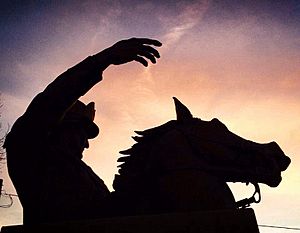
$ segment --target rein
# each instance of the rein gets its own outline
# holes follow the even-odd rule
[[[250,204],[255,203],[259,203],[261,200],[261,196],[260,189],[258,183],[250,183],[253,184],[255,188],[255,192],[253,194],[250,198],[246,198],[236,202],[236,207],[238,208],[245,209],[245,208],[250,206]],[[256,199],[256,195],[258,196]],[[248,185],[248,184],[249,183],[245,184]]]

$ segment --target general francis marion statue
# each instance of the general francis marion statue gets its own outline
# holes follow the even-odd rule
[[[144,38],[134,38],[121,41],[99,53],[86,59],[61,75],[33,100],[24,114],[17,120],[7,138],[5,143],[9,173],[19,195],[24,211],[24,225],[41,223],[118,216],[138,215],[193,211],[232,210],[247,206],[251,203],[260,201],[259,182],[276,188],[281,181],[281,172],[287,169],[291,161],[284,153],[276,142],[258,143],[247,140],[229,131],[227,127],[217,119],[205,121],[193,116],[187,107],[174,97],[177,120],[172,120],[162,125],[143,131],[135,131],[139,135],[132,138],[137,142],[130,149],[120,152],[124,157],[119,158],[120,169],[113,182],[114,192],[110,193],[102,180],[81,160],[83,149],[89,147],[88,140],[97,136],[100,130],[94,122],[95,108],[93,101],[87,105],[77,100],[101,80],[102,73],[110,64],[119,65],[136,60],[147,67],[147,58],[154,64],[159,55],[154,46],[161,46],[160,41]],[[232,193],[226,182],[238,182],[253,183],[256,190],[252,197],[236,202]],[[258,200],[253,196],[259,194]]]
[[[88,92],[92,87],[102,80],[102,73],[109,65],[120,65],[128,62],[136,61],[147,67],[149,59],[153,64],[160,56],[154,46],[162,46],[159,41],[146,38],[132,38],[127,40],[122,40],[93,56],[87,58],[59,76],[42,92],[37,95],[30,104],[25,113],[16,121],[6,139],[4,146],[7,152],[7,162],[9,174],[19,196],[24,211],[24,224],[33,224],[45,222],[63,221],[99,217],[109,213],[108,199],[110,193],[103,181],[81,160],[83,150],[89,146],[88,139],[94,138],[99,134],[99,129],[93,121],[95,112],[94,103],[85,104],[78,100],[82,96]]]

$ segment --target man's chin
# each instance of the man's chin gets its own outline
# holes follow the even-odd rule
[[[81,151],[77,151],[77,153],[73,153],[73,156],[79,159],[82,159],[83,157],[83,150],[79,150]]]

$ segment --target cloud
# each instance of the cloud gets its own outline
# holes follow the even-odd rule
[[[170,47],[180,40],[181,37],[196,25],[200,22],[203,17],[208,9],[210,4],[210,0],[205,0],[203,1],[198,1],[186,4],[177,4],[179,9],[179,13],[175,16],[173,15],[168,17],[161,15],[160,19],[163,25],[168,28],[167,32],[162,36],[164,44],[164,50]]]
[[[168,110],[162,105],[171,103],[171,97],[169,95],[170,101],[162,104],[162,96],[158,92],[162,90],[159,83],[164,83],[164,81],[160,80],[156,77],[153,77],[153,69],[160,70],[162,75],[163,71],[158,66],[150,64],[148,68],[143,68],[141,72],[137,74],[134,84],[129,87],[126,100],[130,102],[124,107],[123,112],[122,112],[125,118],[133,123],[142,116],[130,114],[132,111],[132,105],[135,104],[135,110],[140,110],[139,113],[145,113],[144,109],[148,109],[148,113],[150,113],[152,118],[162,120],[173,111],[172,106],[168,106]],[[177,9],[172,9],[171,13],[164,14],[160,11],[156,12],[162,28],[164,28],[164,33],[158,36],[163,43],[162,47],[158,49],[163,58],[165,53],[166,53],[173,48],[184,35],[193,29],[202,19],[210,5],[210,1],[206,0],[200,1],[177,3],[175,7]],[[170,6],[164,5],[162,8],[165,10]],[[161,63],[159,59],[157,63]],[[150,122],[156,122],[150,120]],[[138,96],[138,99],[135,97]]]

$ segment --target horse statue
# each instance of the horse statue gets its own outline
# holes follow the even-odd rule
[[[281,173],[290,165],[290,160],[275,142],[261,144],[244,139],[229,131],[224,124],[215,118],[210,121],[204,121],[198,118],[194,118],[188,108],[174,97],[177,120],[172,120],[160,126],[142,131],[134,131],[139,135],[132,138],[137,142],[130,149],[120,152],[123,156],[117,160],[122,163],[113,183],[114,192],[112,194],[118,201],[119,215],[155,214],[160,213],[205,210],[237,209],[235,198],[226,182],[264,183],[272,187],[278,186],[281,181]]]

